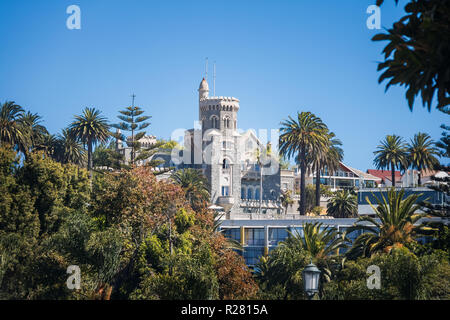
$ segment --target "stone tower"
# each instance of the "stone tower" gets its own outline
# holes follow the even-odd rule
[[[207,81],[203,78],[198,89],[199,93],[199,120],[201,124],[203,141],[202,148],[204,155],[204,162],[203,168],[206,176],[210,182],[212,202],[223,207],[227,211],[232,209],[234,211],[239,210],[240,206],[241,179],[240,152],[240,136],[237,132],[237,113],[239,109],[239,99],[232,97],[209,97],[209,87]]]

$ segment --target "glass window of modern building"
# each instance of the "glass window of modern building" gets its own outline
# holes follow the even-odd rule
[[[288,233],[286,228],[269,228],[269,244],[270,246],[274,246],[278,245],[279,242],[286,240],[287,236],[288,238]]]
[[[245,231],[245,244],[249,246],[264,246],[264,228],[246,228]]]
[[[241,237],[240,228],[224,228],[223,231],[223,233],[226,238],[233,239],[239,242],[241,241]]]
[[[264,252],[264,247],[246,247],[243,255],[246,263],[248,266],[252,266],[256,265],[259,261],[261,256],[263,256]]]

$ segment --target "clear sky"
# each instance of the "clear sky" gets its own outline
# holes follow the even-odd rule
[[[345,154],[344,162],[361,170],[372,168],[373,152],[384,135],[395,133],[408,139],[419,131],[427,132],[436,140],[440,138],[440,124],[448,122],[448,116],[435,110],[429,112],[417,101],[413,112],[409,112],[403,88],[393,87],[385,94],[383,85],[378,84],[377,62],[382,60],[383,43],[374,43],[369,39],[379,31],[366,28],[367,9],[375,0],[254,1],[250,0],[201,1],[103,0],[0,0],[0,102],[11,99],[28,110],[41,114],[50,132],[57,133],[87,106],[99,108],[111,122],[117,122],[117,112],[130,104],[132,92],[136,94],[136,101],[152,118],[148,133],[167,139],[175,128],[191,128],[198,117],[198,86],[204,74],[205,58],[209,58],[209,81],[212,77],[213,60],[217,63],[216,95],[237,97],[241,100],[238,125],[242,129],[278,128],[281,121],[299,111],[310,111],[321,117],[328,126],[343,141]],[[382,27],[390,27],[403,13],[404,0],[396,7],[393,0],[387,0],[381,9]],[[66,8],[73,3],[81,7],[81,30],[69,30],[66,26]]]

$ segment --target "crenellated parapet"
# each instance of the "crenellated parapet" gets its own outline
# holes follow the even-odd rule
[[[199,102],[199,105],[200,111],[232,111],[237,112],[239,109],[239,99],[238,99],[234,97],[226,97],[220,96],[218,97],[211,97],[201,98]]]

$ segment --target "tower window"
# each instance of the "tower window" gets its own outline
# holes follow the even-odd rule
[[[218,124],[219,122],[217,117],[213,116],[211,119],[212,124],[212,128],[218,128]]]
[[[224,159],[223,162],[223,169],[228,169],[230,166],[229,161],[226,159]]]
[[[222,186],[222,196],[229,196],[229,186]]]

